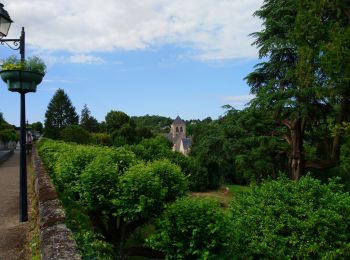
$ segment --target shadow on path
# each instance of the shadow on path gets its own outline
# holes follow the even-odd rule
[[[28,222],[23,223],[19,222],[19,150],[15,150],[14,154],[6,161],[0,165],[0,260],[23,259],[23,250],[26,243],[26,238],[28,227]]]

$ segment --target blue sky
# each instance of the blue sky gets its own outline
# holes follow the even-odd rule
[[[88,106],[94,116],[101,122],[110,110],[121,110],[132,116],[149,114],[160,115],[174,118],[178,115],[185,119],[202,119],[208,116],[216,118],[224,113],[221,106],[228,104],[240,109],[250,99],[249,88],[243,79],[253,68],[258,61],[256,48],[249,46],[253,40],[248,34],[260,29],[260,22],[251,15],[262,3],[258,0],[247,0],[245,4],[235,0],[171,0],[147,0],[143,2],[131,0],[106,0],[101,10],[97,9],[101,2],[96,0],[85,1],[58,1],[22,0],[2,1],[14,22],[11,28],[9,37],[18,37],[22,24],[26,30],[26,56],[38,55],[43,58],[48,66],[48,71],[43,82],[38,88],[37,92],[26,94],[28,122],[44,121],[47,105],[57,89],[61,88],[65,90],[79,115],[84,104]],[[0,84],[0,110],[9,123],[19,125],[19,95],[8,91],[4,83]],[[4,46],[0,46],[0,59],[17,53]],[[28,9],[33,10],[29,15]],[[83,2],[85,7],[81,8]]]

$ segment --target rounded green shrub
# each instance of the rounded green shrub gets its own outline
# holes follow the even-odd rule
[[[166,259],[230,259],[228,252],[231,231],[227,215],[221,210],[218,202],[216,201],[204,198],[195,198],[185,197],[170,205],[165,211],[161,217],[156,223],[157,233],[151,236],[147,241],[147,245],[154,249],[162,251],[166,254]]]
[[[118,194],[113,201],[113,203],[116,208],[116,215],[121,217],[127,221],[133,221],[141,219],[146,219],[158,213],[164,206],[164,201],[167,190],[162,185],[161,179],[153,173],[150,167],[148,167],[143,163],[139,163],[139,164],[132,166],[120,177]]]
[[[160,178],[162,185],[166,190],[165,202],[169,202],[173,201],[177,198],[184,196],[188,190],[188,182],[186,177],[179,167],[172,163],[168,160],[165,159],[163,160],[154,161],[148,164],[148,166],[154,174]]]
[[[83,201],[84,205],[86,205],[88,210],[92,212],[99,212],[103,215],[113,213],[115,210],[112,205],[111,200],[117,197],[119,176],[121,173],[120,168],[110,155],[102,154],[104,155],[98,155],[85,169],[80,179],[80,188],[79,186],[81,200]]]
[[[333,181],[323,185],[319,180],[307,176],[302,178],[297,182],[280,177],[277,181],[270,181],[263,183],[260,187],[256,187],[248,192],[238,195],[231,205],[232,223],[234,234],[234,239],[232,243],[232,250],[238,259],[299,259],[303,258],[312,259],[331,259],[350,256],[350,195],[342,191],[342,187]]]

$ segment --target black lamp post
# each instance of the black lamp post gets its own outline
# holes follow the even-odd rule
[[[19,201],[20,209],[20,221],[24,222],[28,220],[27,192],[27,179],[26,156],[26,144],[25,105],[25,97],[26,91],[22,90],[17,90],[20,94],[20,101],[21,99],[20,108],[20,158],[20,203]],[[3,46],[4,43],[14,50],[19,50],[21,57],[21,61],[25,61],[25,36],[24,27],[22,27],[21,35],[19,39],[2,39],[7,36],[12,21],[7,11],[3,7],[5,6],[0,3],[0,42]],[[9,43],[13,43],[12,47]]]

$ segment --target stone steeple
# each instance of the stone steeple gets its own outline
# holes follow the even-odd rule
[[[170,133],[173,139],[178,139],[186,138],[186,125],[184,121],[178,116],[177,117],[173,122],[171,125],[171,129]]]

